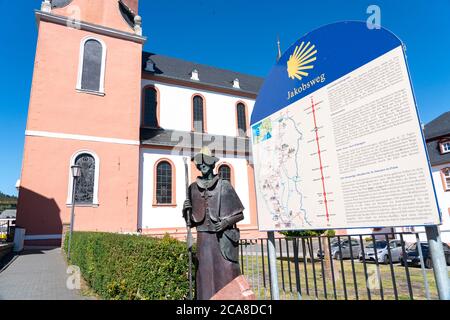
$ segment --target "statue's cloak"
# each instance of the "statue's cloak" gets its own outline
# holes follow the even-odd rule
[[[196,182],[192,183],[189,188],[189,195],[192,206],[192,217],[193,225],[197,230],[197,252],[198,266],[196,276],[196,289],[197,299],[202,300],[210,299],[213,295],[241,274],[238,262],[239,238],[239,231],[234,225],[221,232],[216,232],[214,224],[225,218],[239,215],[236,220],[243,218],[242,212],[244,208],[238,196],[229,181],[221,179],[217,175],[211,180],[203,180],[198,178]]]

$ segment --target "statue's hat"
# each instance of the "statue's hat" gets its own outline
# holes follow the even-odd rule
[[[211,154],[211,152],[208,147],[203,147],[200,151],[200,152],[195,155],[191,160],[197,165],[204,163],[209,164],[207,165],[212,165],[219,161],[219,159]]]

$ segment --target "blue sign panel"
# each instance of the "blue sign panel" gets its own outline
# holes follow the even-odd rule
[[[401,41],[385,28],[369,29],[365,22],[339,22],[322,27],[303,36],[289,48],[272,69],[260,91],[251,116],[251,128],[259,229],[265,231],[358,228],[432,225],[441,222],[426,149]]]
[[[266,79],[259,93],[251,119],[252,125],[276,111],[296,101],[330,83],[350,72],[397,47],[402,45],[401,41],[392,33],[384,28],[378,29],[368,29],[365,22],[350,21],[330,24],[315,30],[302,37],[290,47],[273,68]],[[286,67],[288,61],[294,53],[297,46],[299,49],[299,58],[309,57],[298,64],[307,63],[299,67],[313,67],[309,69],[298,70],[309,74],[305,77],[300,75],[301,79],[289,77]],[[307,61],[315,58],[315,61]]]

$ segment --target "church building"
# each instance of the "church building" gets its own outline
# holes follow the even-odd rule
[[[203,147],[208,147],[220,161],[217,165],[217,173],[232,183],[245,208],[244,219],[239,225],[243,238],[258,236],[254,178],[249,139],[249,121],[257,94],[263,82],[262,78],[142,51],[146,38],[142,35],[141,18],[138,14],[138,0],[43,0],[40,10],[35,11],[38,28],[38,36],[25,139],[16,226],[26,228],[25,245],[59,245],[65,228],[70,222],[73,198],[75,202],[74,230],[145,234],[159,236],[168,233],[181,239],[185,236],[186,228],[181,211],[186,195],[185,167],[184,161],[187,156],[189,184],[200,174],[189,159]],[[81,175],[74,186],[71,168],[74,164],[81,166]]]

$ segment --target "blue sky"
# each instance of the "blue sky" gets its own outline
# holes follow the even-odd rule
[[[408,62],[422,122],[426,123],[450,109],[450,2],[446,0],[420,1],[366,1],[362,0],[314,1],[291,0],[287,1],[201,0],[141,0],[140,13],[143,18],[144,33],[148,38],[144,50],[265,77],[276,60],[276,37],[280,36],[282,49],[286,49],[305,33],[328,23],[345,20],[367,20],[366,8],[375,3],[381,10],[381,24],[399,36],[406,45]],[[37,29],[33,10],[40,7],[41,0],[30,0],[20,1],[0,0],[1,7],[10,9],[2,16],[0,32],[1,43],[0,58],[2,76],[0,80],[0,133],[2,144],[0,155],[0,191],[16,195],[15,182],[20,176],[23,152],[24,136],[36,45]]]

